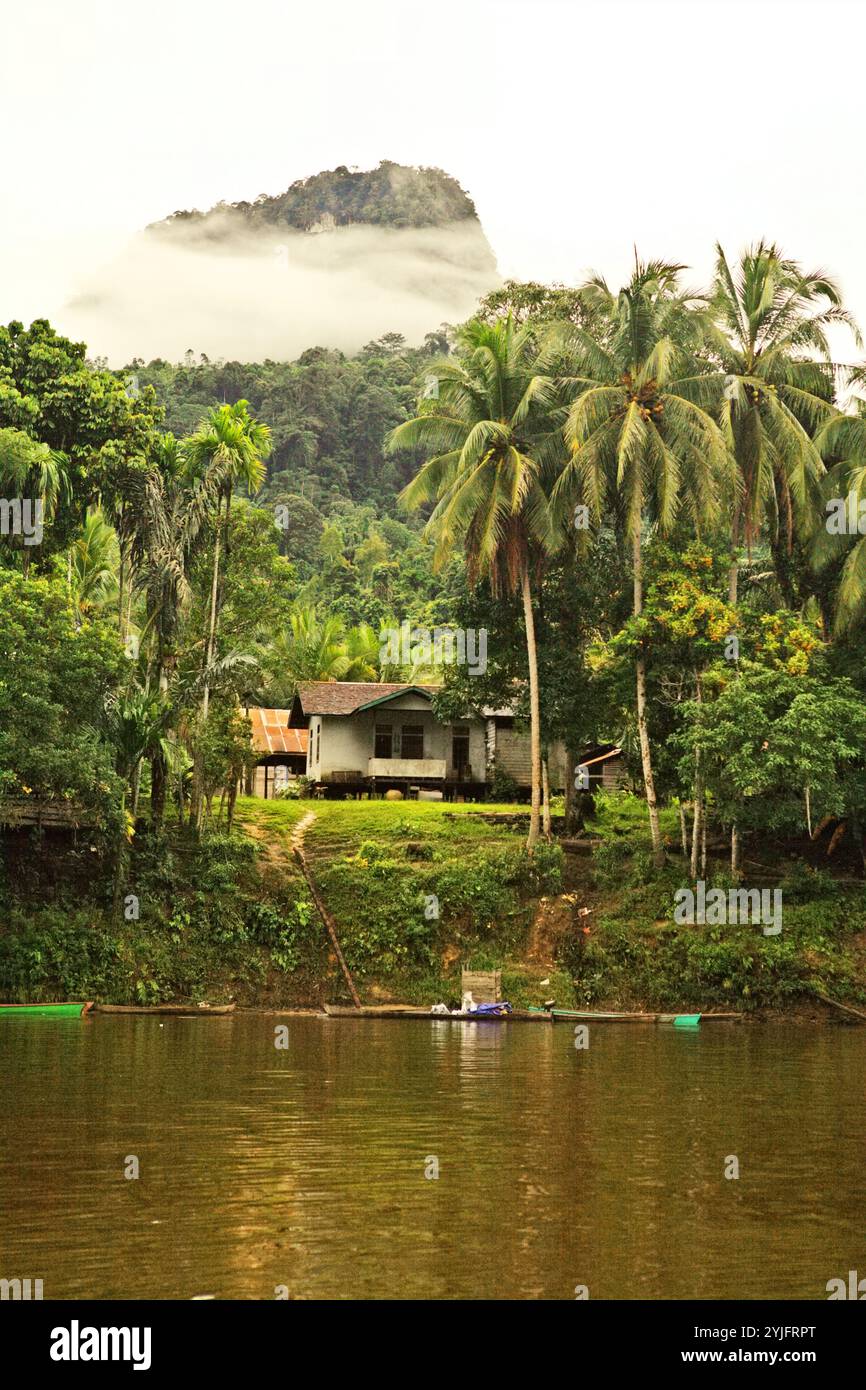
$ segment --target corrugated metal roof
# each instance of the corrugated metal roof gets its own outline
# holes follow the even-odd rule
[[[252,739],[254,750],[264,755],[283,753],[298,756],[306,756],[308,741],[308,730],[288,727],[289,710],[258,707],[252,707],[247,711],[252,725]]]

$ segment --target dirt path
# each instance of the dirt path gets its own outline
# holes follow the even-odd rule
[[[304,837],[307,830],[316,818],[315,812],[309,811],[296,823],[292,830],[290,840],[290,849],[293,854],[297,851],[303,851],[304,845]]]
[[[305,833],[316,817],[314,812],[310,811],[292,826],[290,833],[287,838],[284,830],[277,830],[272,825],[252,819],[243,821],[243,830],[260,845],[261,859],[265,868],[278,870],[283,873],[295,871],[297,864],[295,850],[303,852]]]

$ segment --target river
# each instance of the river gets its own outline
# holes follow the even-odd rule
[[[762,1024],[714,1024],[692,1033],[653,1025],[592,1025],[586,1050],[577,1050],[571,1027],[286,1017],[287,1049],[274,1046],[279,1015],[245,1014],[210,1020],[96,1015],[83,1020],[3,1019],[0,1035],[0,1278],[42,1278],[45,1298],[422,1298],[573,1299],[582,1286],[592,1299],[827,1298],[826,1282],[855,1268],[866,1276],[866,1029]]]

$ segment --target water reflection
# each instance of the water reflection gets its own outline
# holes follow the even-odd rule
[[[300,1297],[573,1297],[575,1284],[587,1284],[592,1298],[824,1298],[827,1279],[866,1264],[863,1238],[866,1034],[859,1029],[716,1025],[691,1033],[663,1027],[593,1026],[588,1051],[575,1050],[569,1027],[288,1018],[289,1048],[274,1048],[275,1016],[221,1019],[5,1020],[0,1037],[0,1276],[43,1277],[46,1297],[272,1297],[278,1284]],[[139,1157],[141,1178],[123,1179],[124,1160]],[[740,1180],[725,1180],[725,1160],[739,1158]],[[425,1177],[433,1156],[440,1176]]]

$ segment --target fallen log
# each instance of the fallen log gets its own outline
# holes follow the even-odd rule
[[[820,993],[816,992],[815,997],[821,1001],[846,1013],[851,1015],[866,1023],[866,1013],[851,1006],[842,1003]]]

